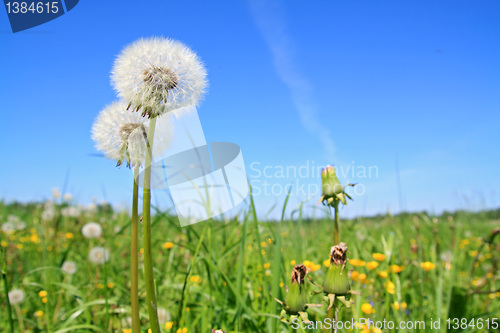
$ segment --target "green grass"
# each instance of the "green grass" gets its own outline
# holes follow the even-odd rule
[[[300,209],[295,210],[291,217],[284,214],[281,223],[270,223],[259,220],[252,203],[239,220],[212,220],[180,229],[177,219],[167,212],[156,211],[152,219],[152,246],[158,305],[168,311],[173,327],[167,330],[164,321],[161,327],[164,332],[173,332],[186,327],[188,332],[203,333],[219,328],[229,332],[291,332],[292,328],[279,321],[281,307],[270,295],[283,300],[294,260],[297,264],[306,261],[313,270],[308,274],[321,285],[326,272],[324,264],[333,242],[333,221],[328,218],[311,220],[304,217]],[[341,220],[342,239],[349,247],[349,258],[371,262],[373,253],[387,254],[374,270],[349,264],[346,268],[356,270],[352,289],[363,294],[354,296],[355,305],[349,309],[342,309],[339,319],[345,321],[362,317],[375,320],[410,321],[426,321],[426,329],[405,331],[410,332],[429,332],[429,320],[441,319],[441,332],[446,332],[446,318],[500,318],[500,293],[486,293],[500,289],[499,257],[500,235],[488,243],[492,230],[499,227],[499,211],[475,213],[459,212],[432,218],[424,213]],[[0,223],[7,221],[9,215],[17,216],[27,224],[26,228],[10,234],[1,233],[2,261],[6,261],[6,277],[10,289],[19,288],[25,290],[26,298],[20,307],[26,332],[121,332],[132,327],[127,320],[130,315],[130,217],[127,213],[113,212],[109,206],[99,206],[95,213],[84,212],[75,218],[61,216],[61,210],[67,204],[57,204],[54,220],[42,221],[43,203],[23,204],[0,202]],[[93,265],[88,259],[88,251],[94,246],[104,246],[110,250],[111,260],[103,266]],[[141,255],[139,280],[141,328],[147,333],[148,321]],[[89,221],[101,222],[103,233],[100,239],[88,240],[81,235],[80,228]],[[0,289],[0,332],[10,332],[5,291]],[[75,261],[78,266],[77,272],[70,277],[59,269],[65,260]],[[310,320],[323,320],[326,315],[326,306],[308,309]],[[364,303],[372,304],[375,313],[367,314],[362,311]],[[400,273],[391,272],[388,267],[395,264],[405,267]],[[309,303],[322,303],[322,294],[309,297]],[[430,262],[436,266],[428,272],[421,267],[421,262]],[[488,332],[488,329],[471,328],[463,332]],[[17,333],[19,328],[16,312],[11,310]],[[40,290],[47,290],[47,302],[43,304]],[[382,332],[406,332],[398,329],[387,329]],[[363,282],[359,281],[362,274],[367,274]],[[42,316],[34,316],[38,311],[44,311]],[[307,290],[318,290],[312,284]],[[453,258],[447,266],[446,258]],[[174,247],[165,246],[171,241]],[[313,329],[304,332],[320,332]],[[366,332],[361,330],[338,330]]]

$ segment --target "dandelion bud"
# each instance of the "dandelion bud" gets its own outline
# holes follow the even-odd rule
[[[350,286],[348,274],[344,269],[347,258],[347,247],[345,243],[341,243],[332,247],[330,253],[330,266],[328,271],[326,277],[323,287],[324,292],[330,294],[334,294],[339,296],[348,294],[350,290]]]
[[[306,307],[307,299],[304,281],[304,278],[307,273],[307,269],[305,265],[301,264],[302,265],[296,265],[293,270],[291,276],[291,284],[289,288],[288,287],[288,292],[285,298],[285,303],[291,313],[297,313],[303,311],[305,311]]]
[[[330,205],[336,200],[340,200],[344,205],[348,205],[347,204],[346,198],[352,199],[345,191],[337,176],[335,172],[335,168],[329,165],[321,171],[322,181],[322,196],[319,202]],[[348,184],[345,186],[354,186],[354,184]]]

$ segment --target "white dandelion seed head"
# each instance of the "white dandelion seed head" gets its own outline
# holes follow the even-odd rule
[[[100,237],[102,233],[102,229],[101,225],[95,222],[90,222],[85,224],[82,228],[82,233],[85,238],[98,238]]]
[[[45,221],[49,221],[54,219],[55,217],[56,212],[54,207],[46,204],[44,208],[44,210],[41,215],[42,220]]]
[[[112,84],[122,98],[130,103],[130,108],[136,111],[142,108],[144,113],[151,117],[191,105],[198,105],[207,87],[206,70],[197,55],[185,45],[175,40],[157,37],[141,39],[124,48],[115,61],[111,76]]]
[[[66,207],[61,210],[61,214],[65,217],[75,218],[79,216],[80,215],[80,211],[78,207],[72,206],[68,206],[70,207]]]
[[[26,227],[27,226],[25,222],[24,221],[20,221],[16,223],[15,222],[15,226],[16,230],[24,230]]]
[[[162,325],[170,321],[171,317],[170,314],[165,308],[159,307],[157,310],[159,322]]]
[[[23,290],[17,289],[12,289],[8,294],[9,301],[11,305],[14,305],[19,304],[24,301],[25,297],[25,294]]]
[[[65,272],[71,275],[73,275],[77,270],[77,266],[75,262],[71,261],[65,261],[62,265],[61,269]]]
[[[69,202],[67,201],[71,201],[73,198],[72,194],[68,193],[65,193],[63,196],[63,200]]]
[[[60,198],[61,194],[58,188],[52,188],[52,195],[54,199],[58,199]]]
[[[95,247],[90,250],[89,255],[89,259],[92,263],[100,265],[105,264],[103,263],[108,262],[110,257],[109,250],[101,247]]]
[[[14,232],[16,229],[13,223],[9,222],[6,222],[2,224],[1,228],[2,232],[6,234],[10,234]]]
[[[87,209],[87,212],[91,214],[95,214],[97,212],[98,208],[98,206],[94,203],[93,202],[89,204],[86,209]]]
[[[124,160],[129,167],[134,167],[144,165],[147,148],[146,143],[149,120],[138,113],[127,109],[126,103],[122,101],[116,101],[105,108],[98,116],[92,128],[92,137],[96,145],[96,149],[103,152],[106,157],[117,161],[117,165],[121,165]],[[170,145],[172,138],[172,127],[170,126],[169,115],[161,116],[161,128],[157,127],[155,132],[153,148],[153,155],[155,156],[164,152]]]

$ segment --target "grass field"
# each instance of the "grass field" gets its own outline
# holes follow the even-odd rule
[[[333,242],[333,227],[331,218],[302,219],[299,209],[279,223],[260,221],[251,204],[237,220],[215,220],[181,228],[176,218],[167,212],[156,211],[152,220],[154,268],[160,317],[163,332],[202,333],[218,329],[228,332],[320,332],[321,328],[296,330],[280,321],[281,306],[270,296],[283,300],[294,264],[304,263],[309,269],[308,276],[321,285],[329,264],[329,252]],[[499,210],[476,213],[460,212],[433,217],[424,213],[341,220],[341,239],[349,248],[347,269],[351,271],[352,289],[362,294],[353,296],[354,306],[340,310],[339,320],[348,321],[369,318],[374,321],[425,321],[425,329],[380,329],[361,326],[356,329],[339,329],[338,332],[430,332],[435,331],[496,332],[494,318],[500,318],[499,237],[494,238],[492,231],[500,226]],[[0,222],[11,224],[1,234],[2,264],[8,286],[1,288],[0,332],[10,332],[8,304],[5,290],[20,289],[25,293],[24,301],[11,306],[13,326],[17,333],[24,326],[24,332],[130,332],[130,217],[127,212],[114,212],[110,206],[96,205],[82,209],[58,201],[26,204],[0,202]],[[102,266],[89,262],[89,250],[96,246],[109,248],[110,260]],[[87,222],[98,222],[104,230],[99,238],[89,239],[83,237],[81,229]],[[142,275],[140,280],[141,314],[141,328],[147,333],[148,323]],[[308,308],[309,319],[316,322],[326,318],[326,306]],[[309,295],[319,289],[307,280],[309,303],[323,303],[323,295]],[[73,275],[61,270],[64,261],[74,261],[78,267]],[[430,323],[440,319],[440,329],[430,329]],[[449,330],[447,318],[460,318],[459,323],[451,321]]]

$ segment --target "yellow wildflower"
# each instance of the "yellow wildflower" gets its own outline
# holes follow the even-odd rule
[[[395,273],[399,273],[404,270],[404,266],[395,265],[391,265],[390,270],[390,271]]]
[[[169,330],[173,327],[173,322],[167,322],[165,323],[165,327],[168,331]]]
[[[71,239],[75,236],[70,232],[67,232],[66,234],[65,232],[65,238],[67,239]]]
[[[42,290],[38,293],[39,297],[46,297],[47,295],[47,291],[43,290]]]
[[[42,310],[39,310],[35,312],[34,315],[36,317],[42,317],[44,313]]]
[[[383,278],[387,278],[388,274],[387,271],[380,271],[378,274],[379,277]]]
[[[323,264],[324,266],[329,267],[330,267],[330,259],[328,259],[324,261]]]
[[[297,263],[296,262],[295,260],[291,260],[290,264],[293,266]]]
[[[170,249],[174,247],[174,243],[172,242],[166,242],[163,244],[163,248],[166,249]]]
[[[374,310],[371,304],[367,303],[363,303],[361,308],[362,312],[363,312],[367,314],[371,314]]]
[[[110,281],[107,285],[108,288],[110,289],[114,288],[115,284],[111,282]]]
[[[349,262],[352,266],[357,267],[361,267],[366,265],[365,261],[358,259],[350,259]]]
[[[271,264],[269,263],[265,263],[264,265],[264,269],[266,269],[270,268]]]
[[[378,268],[379,263],[375,261],[371,261],[373,262],[368,262],[366,265],[366,267],[370,270],[372,270],[376,268],[377,266]]]
[[[384,254],[378,253],[373,253],[372,256],[375,260],[380,261],[384,261],[386,257]]]
[[[422,262],[424,263],[420,263],[421,267],[426,271],[428,271],[433,270],[436,266],[436,265],[430,262]]]

